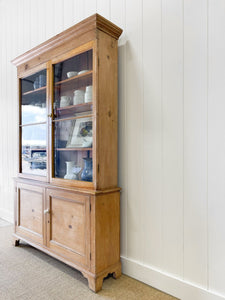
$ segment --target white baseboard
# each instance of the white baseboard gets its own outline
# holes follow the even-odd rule
[[[13,223],[13,213],[14,212],[10,211],[0,208],[0,218],[1,218],[11,223]]]
[[[182,300],[224,300],[225,296],[217,294],[216,292],[207,290],[203,288],[178,278],[174,277],[169,274],[164,273],[149,266],[142,264],[139,262],[129,259],[125,257],[121,257],[122,265],[122,272],[127,275],[145,283],[153,287]]]

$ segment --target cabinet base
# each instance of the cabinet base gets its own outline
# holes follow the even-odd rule
[[[82,272],[83,276],[88,279],[88,284],[90,289],[96,293],[102,289],[103,280],[110,274],[112,274],[114,279],[116,279],[120,277],[121,275],[121,264],[119,261],[119,263],[108,268],[99,274],[97,274],[97,275],[84,272]]]
[[[115,264],[109,267],[103,271],[97,274],[93,273],[86,269],[81,267],[75,263],[62,257],[54,252],[52,252],[47,248],[44,246],[34,243],[34,242],[15,233],[13,235],[13,245],[16,247],[20,245],[21,240],[36,248],[49,255],[55,258],[76,269],[81,272],[84,277],[87,278],[89,288],[96,293],[102,289],[103,279],[107,277],[109,274],[113,274],[112,275],[115,280],[121,276],[121,264],[120,260],[117,264]]]
[[[19,246],[20,243],[20,239],[19,239],[15,237],[13,237],[12,241],[12,245],[16,247]]]

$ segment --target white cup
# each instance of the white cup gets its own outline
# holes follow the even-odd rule
[[[92,93],[93,86],[91,84],[90,86],[86,86],[86,92]]]
[[[82,90],[76,90],[74,91],[73,104],[75,105],[80,104],[84,102],[84,91]]]
[[[88,86],[86,86],[85,99],[84,98],[85,103],[92,102],[92,85]]]

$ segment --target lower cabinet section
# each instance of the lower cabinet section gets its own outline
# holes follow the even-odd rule
[[[52,250],[66,256],[68,258],[75,261],[80,264],[85,266],[89,266],[90,260],[90,205],[89,196],[86,196],[63,191],[57,191],[48,189],[46,193],[47,197],[48,214],[47,221],[47,247]]]
[[[102,288],[103,279],[111,272],[116,279],[121,273],[120,252],[120,211],[120,194],[119,189],[104,191],[81,191],[75,188],[71,189],[62,188],[42,183],[28,184],[29,181],[22,180],[16,182],[17,195],[15,198],[15,245],[19,245],[19,239],[23,240],[35,247],[81,271],[84,276],[88,279],[90,289],[96,292]]]

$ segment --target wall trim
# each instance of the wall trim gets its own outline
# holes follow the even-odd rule
[[[213,291],[208,290],[176,277],[170,274],[165,273],[150,266],[141,263],[132,259],[121,256],[122,268],[122,272],[127,275],[145,283],[153,287],[182,300],[224,300],[225,296],[219,294]]]
[[[7,210],[0,208],[0,218],[1,218],[11,223],[13,223],[13,212],[9,210]]]

